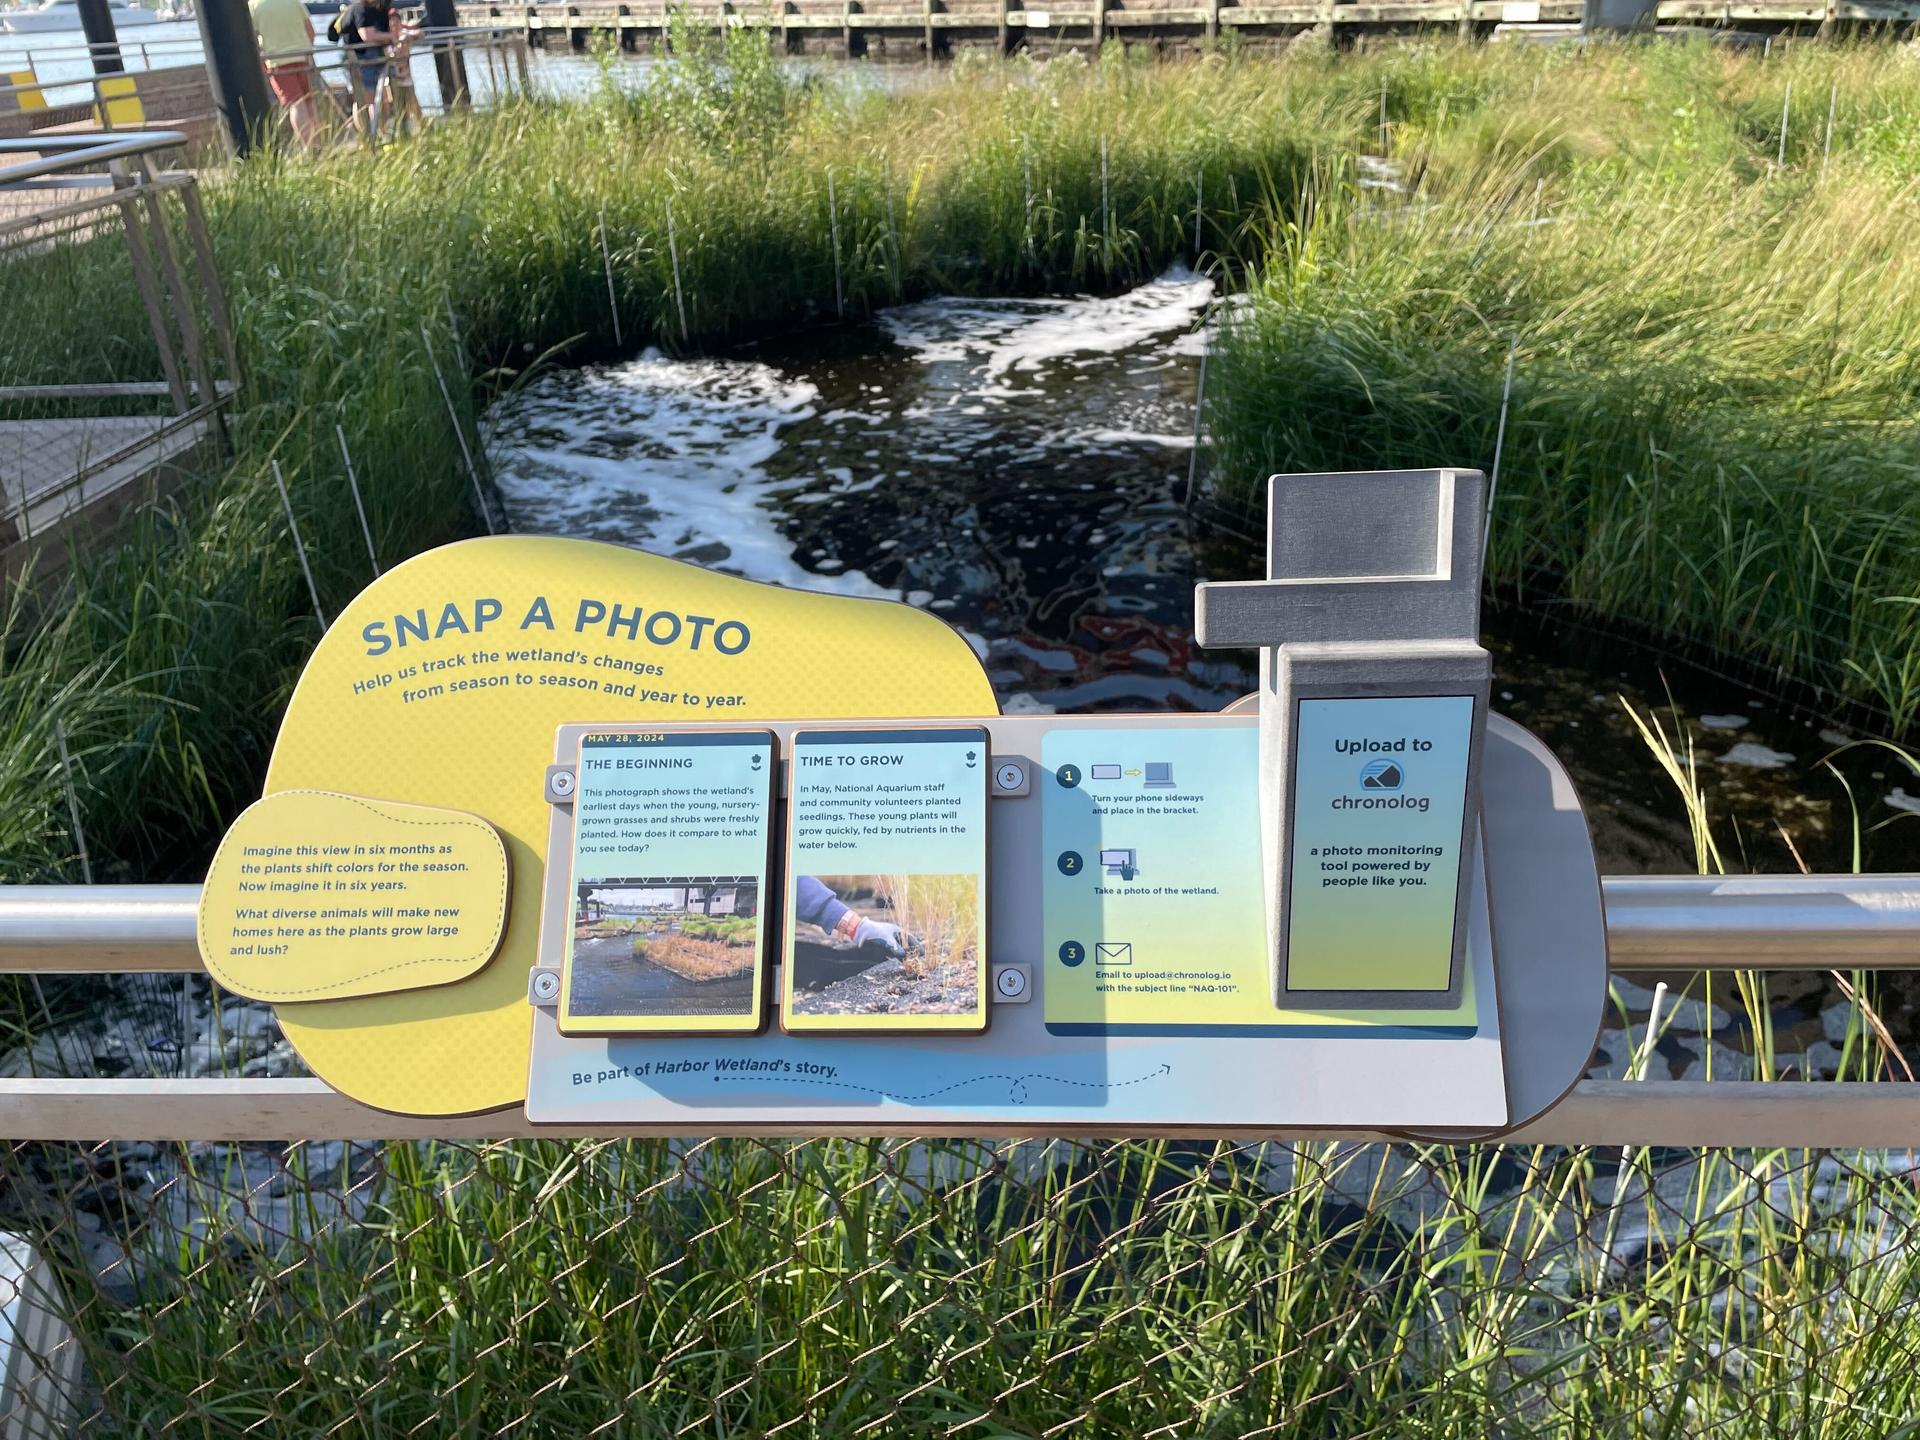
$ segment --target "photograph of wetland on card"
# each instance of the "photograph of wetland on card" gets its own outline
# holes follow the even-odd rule
[[[590,733],[582,738],[577,767],[569,926],[559,1017],[563,1033],[744,1033],[765,1024],[766,925],[775,749],[769,731],[666,731]]]
[[[738,1017],[744,1024],[757,1021],[761,941],[759,876],[737,876],[690,882],[668,879],[585,880],[577,883],[566,1007],[577,1028],[590,1026],[593,1017],[686,1022],[698,1018]]]

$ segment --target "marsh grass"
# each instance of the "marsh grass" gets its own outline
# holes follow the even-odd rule
[[[1209,372],[1218,472],[1230,490],[1271,472],[1491,463],[1509,344],[1517,356],[1489,565],[1493,581],[1531,603],[1559,603],[1735,657],[1874,708],[1898,731],[1919,713],[1920,434],[1915,415],[1920,262],[1909,241],[1920,213],[1905,164],[1920,117],[1920,78],[1906,58],[1844,47],[1769,66],[1689,47],[1603,49],[1541,65],[1538,91],[1522,89],[1526,67],[1474,55],[1399,64],[1393,149],[1410,188],[1402,195],[1320,184],[1279,229],[1246,304],[1231,311]],[[1781,96],[1787,81],[1820,103],[1775,164]],[[1824,165],[1826,97],[1838,94],[1832,162]]]
[[[920,941],[921,948],[902,963],[910,975],[940,972],[951,983],[971,983],[978,962],[979,930],[979,890],[977,877],[971,874],[914,874],[882,876],[880,888],[889,902],[895,922]]]
[[[753,934],[737,932],[724,936],[689,933],[661,935],[635,941],[634,957],[663,967],[689,980],[702,981],[733,977],[753,967]]]
[[[644,93],[612,88],[593,104],[515,104],[373,154],[265,155],[207,185],[210,222],[238,331],[245,386],[234,459],[143,519],[116,549],[85,555],[63,590],[8,615],[0,684],[0,853],[8,879],[74,876],[74,843],[53,774],[46,716],[61,715],[79,752],[85,826],[109,878],[191,878],[204,862],[209,837],[256,790],[282,703],[317,632],[270,475],[281,463],[329,613],[371,577],[334,428],[344,427],[382,565],[481,528],[454,423],[474,439],[478,397],[511,385],[541,359],[609,354],[611,332],[602,215],[623,331],[632,344],[707,344],[934,292],[1114,288],[1150,276],[1191,249],[1196,175],[1204,177],[1208,250],[1240,255],[1292,192],[1317,143],[1337,141],[1342,107],[1322,87],[1274,93],[1262,71],[1221,66],[1156,69],[1133,63],[1015,68],[895,96],[807,85],[726,49],[717,65],[695,52]],[[1,383],[102,381],[158,372],[123,255],[109,237],[0,266]],[[457,423],[442,400],[436,363],[454,395]]]
[[[392,1145],[371,1169],[284,1163],[315,1188],[293,1205],[238,1201],[234,1161],[204,1155],[174,1193],[223,1222],[177,1238],[192,1294],[165,1280],[110,1313],[99,1298],[84,1333],[111,1431],[170,1421],[198,1433],[334,1428],[340,1434],[559,1432],[852,1435],[1239,1434],[1565,1437],[1662,1435],[1881,1437],[1914,1407],[1913,1188],[1874,1158],[1721,1151],[1674,1152],[1151,1142],[620,1142]]]
[[[1144,64],[1112,51],[1098,61],[959,68],[947,80],[897,93],[798,82],[735,35],[688,44],[655,85],[629,90],[613,70],[592,104],[513,104],[373,155],[267,156],[208,185],[215,244],[235,312],[247,385],[233,464],[193,485],[40,607],[9,611],[0,677],[0,855],[13,878],[74,874],[73,842],[47,744],[50,697],[78,748],[83,816],[107,876],[191,877],[225,816],[255,791],[281,701],[316,634],[268,469],[282,463],[330,611],[370,578],[334,430],[345,427],[383,565],[480,526],[435,369],[445,374],[471,444],[477,405],[543,361],[610,353],[608,277],[629,344],[685,348],[870,309],[923,293],[1117,289],[1184,258],[1254,282],[1209,371],[1216,474],[1489,460],[1507,339],[1519,336],[1519,366],[1492,574],[1535,595],[1718,647],[1878,705],[1901,727],[1920,703],[1920,576],[1914,575],[1913,199],[1897,178],[1920,150],[1920,77],[1881,49],[1839,47],[1768,64],[1689,46],[1547,51],[1419,46],[1373,58]],[[122,254],[109,237],[0,267],[1,381],[106,380],[157,372]],[[1840,96],[1825,180],[1811,122],[1777,169],[1766,125],[1789,78],[1801,94]],[[1361,190],[1354,157],[1376,148],[1383,85],[1390,147],[1413,194]]]

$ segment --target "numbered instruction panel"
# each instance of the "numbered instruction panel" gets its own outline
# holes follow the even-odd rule
[[[979,727],[795,731],[792,740],[789,810],[788,903],[781,1022],[788,1031],[967,1032],[984,1030],[987,1020],[987,731]]]
[[[764,913],[769,891],[771,818],[778,765],[770,731],[612,731],[584,735],[579,752],[572,861],[571,933],[565,954],[558,1019],[568,1034],[668,1034],[753,1032],[765,1025],[767,934]]]
[[[1409,1027],[1428,1033],[1471,1034],[1478,1022],[1470,986],[1456,1008],[1395,1011],[1390,1003],[1361,1010],[1276,1005],[1265,940],[1265,895],[1258,804],[1258,733],[1253,728],[1172,727],[1055,730],[1045,736],[1038,786],[1043,798],[1045,1021],[1052,1034],[1293,1035],[1330,1029]],[[1395,936],[1382,937],[1369,918],[1351,927],[1366,962],[1399,979],[1404,963]],[[1354,973],[1346,952],[1311,953],[1302,941],[1301,963]],[[1457,875],[1461,796],[1455,795],[1450,856]],[[1444,886],[1447,934],[1450,945],[1455,884],[1450,876]]]

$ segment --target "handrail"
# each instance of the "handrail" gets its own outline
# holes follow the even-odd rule
[[[16,47],[20,53],[38,60],[91,58],[95,54],[117,55],[131,48],[146,52],[178,51],[198,57],[204,53],[202,40],[196,35],[149,39],[123,35],[113,42],[88,43],[82,42],[53,45],[36,44]],[[524,33],[525,25],[504,20],[499,23],[441,26],[411,25],[412,33],[437,37],[498,34],[516,36]],[[297,52],[267,52],[264,57],[270,60]],[[43,84],[77,83],[77,81],[43,80]],[[313,50],[330,43],[317,37]],[[25,40],[26,36],[8,36],[13,41]],[[138,74],[138,70],[111,73]],[[404,10],[411,7],[395,7]]]
[[[518,1106],[463,1116],[410,1116],[368,1107],[313,1078],[39,1078],[0,1078],[0,1137],[14,1141],[275,1142],[340,1139],[495,1141],[532,1138],[713,1135],[715,1122],[696,1113],[675,1125],[624,1125],[609,1121],[534,1124]],[[1524,1145],[1899,1149],[1920,1131],[1920,1084],[1868,1082],[1658,1081],[1581,1080],[1562,1102],[1499,1140]],[[830,1133],[924,1137],[980,1132],[912,1121],[833,1126],[782,1120],[772,1113],[761,1123],[726,1125],[726,1135],[812,1137]],[[1391,1140],[1408,1138],[1386,1132],[1336,1131],[1282,1125],[1257,1131],[1190,1123],[1161,1133],[1187,1138]],[[1110,1124],[995,1125],[993,1135],[1112,1136]]]
[[[0,139],[0,156],[23,153],[41,158],[0,167],[0,187],[56,174],[71,173],[83,167],[184,146],[189,139],[182,131],[102,131],[67,134],[40,133],[17,139]]]
[[[35,74],[29,79],[0,85],[0,98],[31,93],[49,100],[57,108],[94,104],[117,97],[104,95],[101,88],[110,82],[133,80],[137,86],[143,77],[202,68],[205,53],[198,38],[143,43],[142,63],[120,71],[53,77]],[[410,26],[406,33],[407,44],[418,46],[414,53],[425,59],[451,50],[466,53],[525,41],[524,25],[502,24],[486,25]],[[263,52],[260,58],[269,65],[308,64],[317,73],[340,81],[356,60],[348,48],[317,37],[313,45],[292,50]],[[57,51],[37,46],[27,54],[30,60],[42,61],[57,57]],[[403,58],[390,50],[383,56],[390,64]],[[52,98],[55,92],[76,92],[76,98]],[[74,47],[74,55],[84,54],[84,47]]]
[[[179,36],[150,39],[128,35],[119,37],[109,42],[71,42],[47,45],[29,44],[17,47],[23,52],[36,56],[60,56],[104,54],[112,55],[129,46],[150,49],[182,47],[196,47],[201,43],[198,36]],[[11,34],[8,38],[15,42],[26,40],[33,33],[59,33],[55,32],[28,32],[28,34]]]
[[[56,973],[174,973],[200,970],[196,932],[199,885],[98,885],[94,886],[0,886],[0,973],[40,970]]]
[[[1613,970],[1852,969],[1920,969],[1920,874],[1853,876],[1614,876],[1602,881]],[[200,886],[185,885],[0,886],[0,973],[197,973],[202,969],[195,938]]]
[[[1612,877],[1603,882],[1613,969],[1920,968],[1920,875],[1885,876]],[[676,1126],[534,1125],[516,1108],[460,1117],[412,1117],[371,1109],[313,1078],[0,1078],[0,1134],[11,1140],[273,1141],[364,1137],[490,1141],[535,1137],[710,1134],[712,1123],[695,1116]],[[1920,1086],[1897,1083],[1583,1079],[1562,1103],[1502,1139],[1522,1144],[1886,1148],[1920,1132]],[[0,973],[193,973],[202,969],[195,939],[200,886],[188,885],[0,886]],[[818,1123],[796,1124],[771,1116],[763,1124],[728,1128],[729,1134],[790,1135],[822,1133]],[[1260,1135],[1272,1139],[1394,1139],[1403,1137],[1282,1127]],[[1246,1132],[1188,1125],[1181,1135],[1245,1138]],[[914,1124],[915,1135],[946,1132]]]
[[[1603,882],[1612,968],[1742,969],[1793,968],[1920,968],[1920,875],[1745,875],[1705,877],[1607,877]]]

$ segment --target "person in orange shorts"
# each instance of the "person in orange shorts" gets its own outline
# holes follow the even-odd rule
[[[313,52],[315,37],[311,20],[301,0],[250,0],[249,9],[272,91],[289,118],[297,142],[311,149],[319,139],[319,124],[315,109]]]

